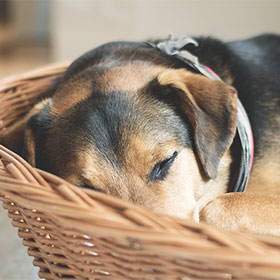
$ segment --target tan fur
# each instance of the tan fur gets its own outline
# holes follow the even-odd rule
[[[270,151],[266,151],[265,155],[260,159],[256,160],[254,167],[250,176],[249,182],[247,187],[247,191],[250,192],[266,194],[276,194],[280,195],[280,172],[279,153]]]
[[[94,89],[97,91],[102,91],[103,94],[113,91],[132,91],[134,92],[141,88],[141,87],[155,76],[156,74],[164,69],[163,67],[159,67],[143,65],[137,65],[137,66],[129,64],[121,67],[116,67],[111,69],[105,70],[105,72],[101,74],[97,73],[95,79]],[[56,114],[63,114],[67,110],[71,108],[78,103],[88,98],[91,93],[92,87],[91,81],[91,77],[82,77],[74,81],[71,81],[59,89],[54,96],[53,101],[54,106],[52,108],[52,112]],[[146,71],[143,71],[144,66]]]
[[[280,149],[279,142],[280,136],[278,130],[280,126],[280,119],[275,113],[279,111],[277,101],[271,99],[271,102],[266,102],[267,110],[269,112],[266,116],[267,122],[270,124],[271,130],[264,130],[260,141],[261,151],[254,160],[254,163],[247,188],[246,193],[238,193],[226,194],[219,197],[211,202],[201,211],[200,216],[201,221],[227,230],[248,232],[260,234],[266,234],[280,236],[280,164],[279,159]]]
[[[249,193],[231,193],[222,195],[208,204],[200,213],[200,220],[203,222],[214,225],[218,227],[226,230],[246,232],[261,234],[280,235],[280,213],[279,209],[280,201],[280,196],[263,194]]]
[[[113,68],[109,70],[106,70],[104,74],[99,78],[95,88],[103,91],[104,93],[113,91],[117,91],[136,92],[140,89],[155,77],[161,72],[165,70],[166,68],[162,66],[157,66],[150,64],[140,64],[142,63],[136,64],[127,64],[123,66]]]
[[[210,224],[226,230],[248,232],[253,233],[280,236],[280,173],[279,152],[276,151],[279,149],[279,144],[274,148],[263,150],[262,156],[255,159],[255,163],[252,170],[246,192],[244,193],[233,193],[223,195],[212,201],[201,210],[200,215],[201,222]],[[279,139],[274,135],[272,139],[276,141]]]
[[[229,151],[227,151],[221,160],[218,169],[218,175],[216,179],[214,180],[210,180],[206,182],[203,180],[201,176],[196,176],[196,180],[195,185],[198,186],[198,187],[195,192],[197,203],[198,201],[199,209],[201,209],[210,201],[214,199],[218,196],[226,192],[230,174],[229,167],[232,161],[232,158]]]
[[[91,93],[92,83],[90,77],[83,77],[83,76],[73,81],[69,81],[69,82],[60,86],[53,97],[53,100],[51,108],[51,113],[55,114],[56,115],[62,115],[68,110],[78,103],[87,99]]]
[[[102,74],[98,73],[88,74],[76,77],[73,81],[71,80],[60,86],[53,97],[53,105],[51,108],[51,112],[56,115],[63,115],[68,110],[80,102],[84,101],[90,96],[93,86],[96,91],[100,91],[104,94],[114,91],[120,91],[135,92],[145,85],[149,81],[165,68],[161,66],[157,66],[139,63],[139,65],[132,64],[128,64],[118,67],[114,67],[111,69],[105,70]],[[95,75],[95,81],[94,86],[92,83],[92,75]]]
[[[267,104],[271,113],[267,117],[267,118],[271,124],[272,129],[265,131],[261,140],[261,144],[262,150],[259,156],[254,159],[254,165],[251,174],[247,189],[247,191],[252,192],[261,193],[276,194],[280,195],[280,162],[279,158],[280,152],[280,146],[279,142],[280,136],[279,130],[280,124],[280,117],[273,113],[279,110],[277,106],[276,101],[272,101]]]
[[[67,180],[75,184],[81,184],[85,183],[91,186],[96,186],[106,193],[143,206],[158,212],[177,216],[183,218],[191,218],[198,222],[198,214],[200,209],[208,202],[226,191],[226,186],[229,175],[228,166],[231,160],[228,154],[224,156],[219,167],[219,175],[217,179],[206,182],[202,179],[193,151],[187,149],[183,149],[175,142],[165,143],[165,145],[159,146],[140,135],[134,136],[130,134],[129,148],[126,152],[126,162],[124,168],[112,167],[111,163],[102,160],[102,157],[94,152],[94,147],[87,152],[82,152],[78,157],[75,168],[71,173]],[[172,155],[175,150],[179,150],[179,154],[170,170],[169,176],[162,182],[153,182],[147,183],[147,178],[154,165],[159,161],[164,159],[168,155]]]
[[[137,159],[137,163],[135,165],[132,163],[124,169],[112,169],[109,163],[103,162],[97,157],[88,152],[81,157],[78,165],[82,170],[80,179],[77,175],[68,177],[67,180],[74,183],[79,184],[83,181],[93,186],[97,186],[106,193],[122,199],[128,201],[141,205],[157,212],[173,215],[183,218],[191,218],[198,221],[198,206],[194,196],[193,183],[193,170],[197,175],[199,172],[194,161],[186,170],[185,162],[192,160],[194,156],[190,150],[185,149],[180,152],[174,164],[171,169],[168,179],[163,182],[147,183],[146,178],[155,162],[142,157]],[[148,164],[145,170],[138,169],[143,160]]]
[[[27,156],[27,160],[31,165],[35,167],[36,162],[35,159],[35,145],[34,136],[32,130],[28,128],[25,133],[26,137],[25,141],[25,145],[28,152]]]

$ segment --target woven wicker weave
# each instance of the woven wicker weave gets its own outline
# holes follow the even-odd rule
[[[40,267],[39,277],[47,279],[168,279],[188,280],[193,279],[255,279],[280,279],[280,238],[247,235],[240,233],[224,232],[209,226],[161,216],[142,208],[99,193],[78,188],[53,175],[33,168],[20,157],[4,147],[0,145],[0,197],[14,226],[18,228],[18,234],[23,240],[23,244],[28,247],[28,254],[34,257],[34,265]],[[25,75],[4,80],[0,84],[0,133],[21,119],[55,78],[63,72],[67,64],[50,66]]]

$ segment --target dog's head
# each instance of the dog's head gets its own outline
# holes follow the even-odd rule
[[[36,105],[26,125],[25,136],[26,157],[31,164],[56,174],[77,185],[89,187],[160,212],[171,214],[184,218],[189,217],[196,219],[199,201],[206,201],[226,191],[230,160],[226,155],[235,133],[236,125],[236,91],[227,85],[190,72],[184,69],[173,69],[166,63],[155,62],[155,59],[147,59],[143,53],[128,49],[126,60],[125,53],[117,58],[112,57],[116,53],[107,53],[103,58],[100,54],[78,60],[69,68],[53,96]]]

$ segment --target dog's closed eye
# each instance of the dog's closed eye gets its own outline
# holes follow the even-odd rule
[[[153,181],[164,180],[167,176],[170,168],[174,162],[179,152],[175,151],[172,156],[164,160],[157,163],[153,168],[151,172],[148,177],[149,182],[150,181]]]
[[[104,194],[104,192],[101,188],[94,186],[92,186],[88,184],[80,184],[80,185],[81,188],[85,188],[93,190],[99,192],[103,192]]]

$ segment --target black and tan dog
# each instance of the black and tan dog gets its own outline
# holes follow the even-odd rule
[[[196,38],[199,46],[186,45],[186,49],[198,57],[202,63],[210,67],[223,79],[224,83],[212,80],[196,73],[180,60],[157,50],[142,42],[112,42],[99,47],[78,58],[68,69],[53,91],[52,96],[37,104],[22,123],[22,127],[3,136],[1,141],[12,149],[23,153],[32,165],[56,174],[77,185],[88,187],[149,208],[158,212],[170,214],[183,218],[191,218],[198,221],[200,211],[200,219],[227,229],[249,231],[261,233],[280,234],[280,182],[280,37],[275,35],[264,35],[247,40],[224,43],[212,38]],[[248,114],[253,131],[255,144],[255,161],[246,193],[227,193],[238,153],[234,145],[237,117],[237,93]],[[25,151],[19,150],[19,144],[22,140],[25,133]]]

